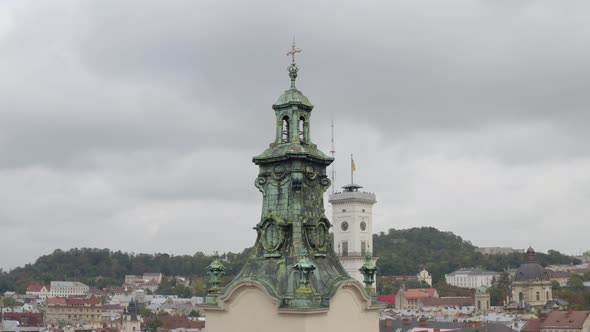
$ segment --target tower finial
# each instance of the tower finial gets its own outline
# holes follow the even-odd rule
[[[291,79],[291,89],[296,89],[295,85],[295,81],[297,77],[298,70],[299,70],[295,62],[295,54],[301,52],[301,49],[296,48],[295,42],[295,38],[293,38],[293,41],[291,46],[291,50],[288,51],[286,55],[291,56],[292,60],[292,61],[289,67],[288,66],[289,75]]]
[[[293,36],[292,46],[291,44],[291,51],[290,49],[287,53],[287,56],[291,56],[292,58],[292,65],[296,64],[295,63],[295,54],[301,52],[301,49],[296,48],[295,39]]]

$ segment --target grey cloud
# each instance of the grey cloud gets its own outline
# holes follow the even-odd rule
[[[296,4],[271,1],[229,2],[175,1],[63,1],[45,3],[14,1],[0,4],[0,157],[0,225],[8,238],[4,249],[17,245],[14,239],[28,238],[32,244],[17,255],[0,262],[0,266],[16,266],[59,247],[95,246],[134,251],[188,253],[198,250],[239,250],[255,240],[251,228],[259,217],[260,194],[252,185],[257,171],[250,158],[264,150],[273,138],[274,115],[271,105],[288,86],[286,50],[294,34],[303,52],[298,59],[300,74],[296,84],[313,102],[312,137],[324,151],[329,151],[329,121],[336,122],[337,187],[349,181],[348,155],[354,152],[359,169],[355,177],[368,189],[377,192],[376,229],[428,225],[452,231],[477,244],[522,247],[532,242],[542,249],[554,248],[574,253],[584,242],[579,236],[562,243],[554,238],[567,235],[552,222],[586,231],[590,184],[586,172],[590,152],[587,145],[590,101],[586,89],[590,82],[587,2],[574,0],[566,4],[544,1],[498,2],[479,1],[343,2],[302,1]],[[515,227],[508,237],[504,229]]]

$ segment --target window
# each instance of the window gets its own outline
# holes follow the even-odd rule
[[[536,300],[539,301],[540,301],[540,292],[536,292]]]
[[[365,209],[362,209],[362,212],[365,213]]]
[[[282,119],[282,131],[281,142],[283,143],[287,143],[290,141],[289,132],[289,118],[288,116],[284,116]]]
[[[304,118],[303,116],[299,118],[298,125],[298,129],[299,139],[301,143],[305,143],[306,140],[305,139],[306,133],[305,135],[306,129],[306,125],[305,116]]]
[[[348,241],[342,241],[342,248],[341,255],[344,256],[348,256]]]
[[[342,209],[342,212],[346,212],[346,209]]]
[[[366,245],[367,245],[366,241],[361,241],[361,255],[364,256],[366,255]]]

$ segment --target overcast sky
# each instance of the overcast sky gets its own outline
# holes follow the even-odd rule
[[[479,246],[534,247],[541,252],[552,248],[574,255],[586,249],[590,230],[590,26],[588,1],[357,1],[350,3],[339,1],[30,1],[17,0],[0,2],[0,250],[0,266],[5,269],[31,262],[57,248],[96,247],[135,252],[189,254],[199,251],[240,251],[254,242],[262,197],[253,184],[258,169],[250,159],[264,150],[275,136],[272,105],[289,84],[286,52],[294,35],[303,51],[298,57],[300,72],[297,85],[316,107],[312,114],[312,139],[324,152],[330,151],[330,120],[335,122],[337,187],[349,182],[349,154],[354,153],[357,166],[355,180],[377,196],[374,230],[428,226],[453,232]]]

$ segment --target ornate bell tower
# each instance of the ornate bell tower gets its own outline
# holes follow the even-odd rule
[[[325,169],[334,159],[321,152],[311,140],[310,123],[311,112],[314,107],[295,85],[299,69],[293,56],[300,51],[294,44],[288,54],[293,58],[288,69],[291,84],[272,107],[276,114],[275,139],[263,153],[253,158],[253,162],[260,167],[255,185],[263,195],[261,219],[254,228],[257,234],[253,252],[240,272],[230,284],[208,296],[207,329],[211,331],[230,331],[238,327],[243,331],[323,331],[336,328],[340,331],[376,330],[378,326],[377,305],[361,284],[349,276],[340,263],[332,247],[329,235],[331,224],[325,214],[323,195],[330,185]],[[337,312],[331,309],[332,305],[351,314]]]

